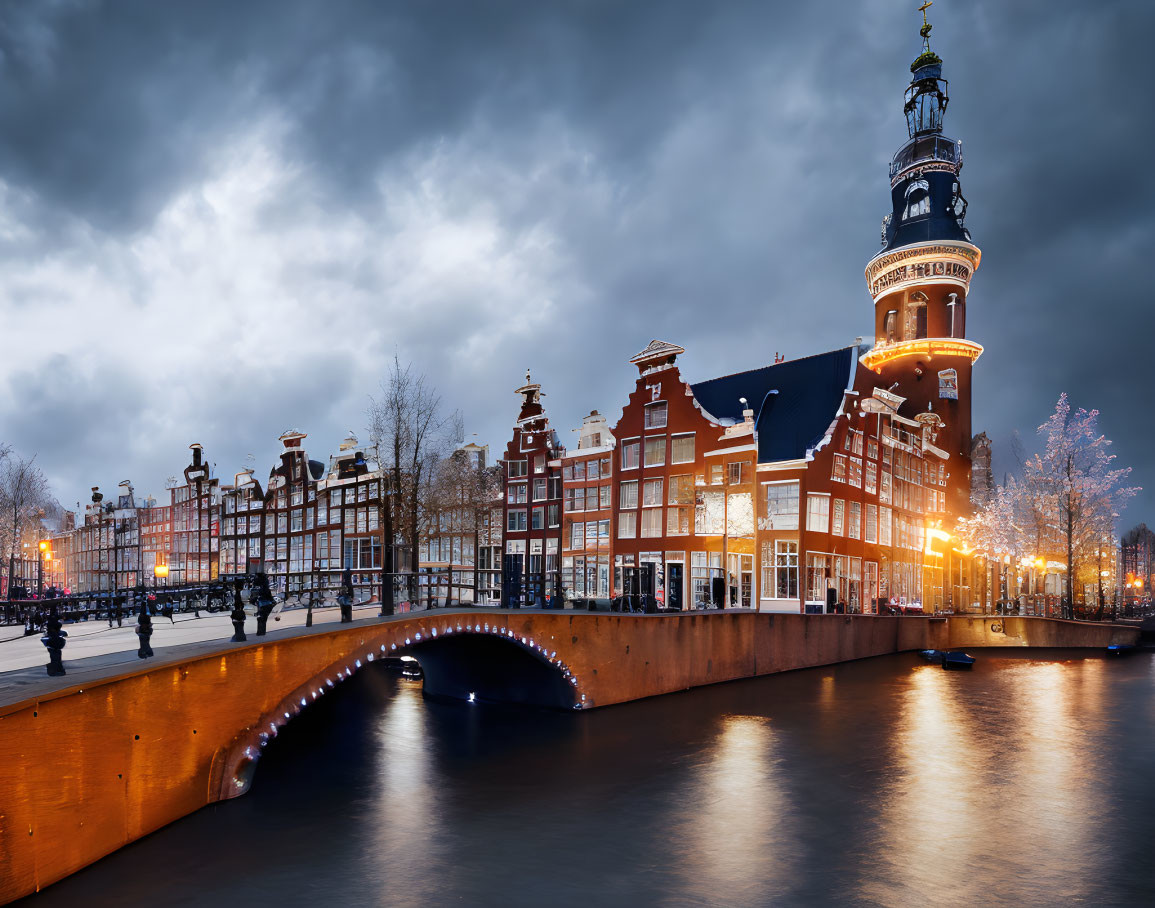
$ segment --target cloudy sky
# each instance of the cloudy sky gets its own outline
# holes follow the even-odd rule
[[[900,102],[919,43],[914,0],[845,3],[446,0],[114,2],[11,0],[0,8],[0,441],[37,455],[66,507],[124,479],[158,494],[200,441],[222,476],[232,476],[251,452],[266,470],[287,427],[308,431],[310,453],[323,459],[350,428],[363,433],[366,405],[394,354],[428,374],[480,441],[502,448],[517,410],[513,391],[531,366],[564,439],[592,407],[616,417],[632,382],[628,358],[655,336],[685,345],[684,374],[693,380],[842,346],[873,329],[862,266],[878,250],[879,222],[889,205],[887,161],[906,137]],[[968,225],[985,254],[970,297],[968,333],[987,347],[975,370],[975,430],[987,429],[1004,455],[1015,429],[1030,439],[1061,391],[1102,412],[1102,425],[1140,484],[1155,487],[1148,372],[1154,320],[1144,260],[1155,246],[1150,67],[1135,38],[1155,32],[1155,4],[1142,0],[938,0],[930,13],[952,93],[946,132],[964,140]],[[1155,494],[1147,489],[1125,520],[1155,522]]]

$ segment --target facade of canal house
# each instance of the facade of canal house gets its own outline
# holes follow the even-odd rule
[[[576,449],[566,450],[553,465],[561,470],[563,502],[561,545],[561,582],[567,596],[581,598],[606,598],[610,596],[614,513],[613,509],[615,440],[605,417],[595,410],[583,419]]]
[[[224,489],[222,496],[222,508],[219,575],[223,580],[234,580],[243,577],[260,563],[263,557],[265,492],[251,469],[246,469],[236,474],[233,485]]]
[[[518,417],[504,456],[504,552],[502,570],[502,604],[538,605],[560,588],[562,477],[557,461],[563,451],[556,431],[551,427],[542,402],[541,385],[533,382],[527,371],[525,384],[516,391],[522,399]]]
[[[203,584],[217,579],[219,571],[219,523],[221,503],[221,491],[218,478],[212,474],[211,466],[205,459],[201,445],[195,443],[189,446],[192,452],[190,464],[183,470],[184,483],[174,486],[170,491],[172,526],[171,540],[172,548],[168,564],[170,581],[179,584]]]

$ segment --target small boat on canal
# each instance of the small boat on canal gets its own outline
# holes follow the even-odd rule
[[[1134,651],[1137,648],[1132,644],[1112,644],[1107,647],[1107,654],[1114,656],[1122,656],[1127,655]]]
[[[964,669],[971,668],[975,662],[975,658],[964,652],[958,651],[940,651],[932,649],[920,651],[920,655],[929,662],[937,662],[945,669]]]
[[[942,652],[942,665],[943,669],[970,669],[975,663],[975,658],[964,652],[958,651]]]

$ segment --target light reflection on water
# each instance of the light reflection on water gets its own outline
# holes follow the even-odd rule
[[[40,894],[31,905],[337,905],[921,905],[964,901],[1008,905],[1155,904],[1155,877],[1148,852],[1155,837],[1155,658],[1143,652],[1123,661],[1050,652],[981,652],[972,672],[948,672],[910,656],[896,656],[724,685],[579,715],[494,709],[424,700],[417,685],[369,670],[292,722],[266,753],[249,796],[201,811]]]

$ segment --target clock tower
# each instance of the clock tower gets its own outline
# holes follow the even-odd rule
[[[983,347],[966,337],[966,312],[969,284],[982,256],[965,225],[967,203],[961,190],[962,144],[942,132],[948,100],[948,82],[942,78],[943,61],[930,47],[931,24],[925,18],[931,0],[921,6],[923,50],[911,65],[912,78],[905,94],[904,109],[909,135],[890,163],[892,210],[883,220],[880,252],[870,260],[864,273],[875,308],[875,345],[860,361],[881,377],[880,384],[909,401],[913,411],[937,414],[942,426],[936,441],[950,456],[949,509],[956,514],[968,512],[971,435],[971,370]]]

